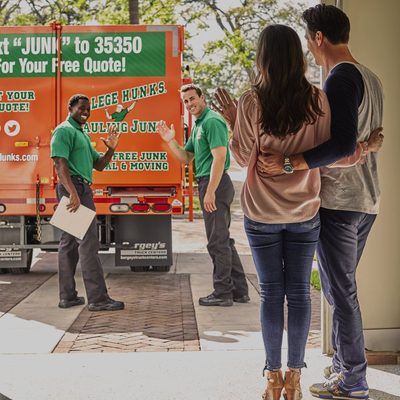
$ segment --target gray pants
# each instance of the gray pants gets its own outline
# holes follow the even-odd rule
[[[228,174],[224,173],[216,192],[216,204],[217,210],[211,213],[205,211],[203,202],[209,181],[209,177],[202,177],[198,178],[200,204],[202,208],[208,242],[207,248],[214,264],[213,274],[214,296],[221,298],[238,298],[248,294],[248,287],[243,267],[236,249],[234,240],[230,236],[229,228],[231,220],[230,207],[234,197],[234,187]]]
[[[98,255],[99,245],[97,233],[96,219],[94,219],[83,239],[81,240],[63,231],[60,241],[58,251],[59,285],[60,299],[71,300],[76,298],[77,294],[74,276],[79,259],[80,262],[83,278],[89,304],[106,300],[108,296],[101,263]],[[72,177],[73,182],[79,196],[81,204],[95,211],[92,191],[89,185]],[[69,197],[69,194],[63,185],[58,184],[56,188],[57,197],[60,200],[63,195]]]

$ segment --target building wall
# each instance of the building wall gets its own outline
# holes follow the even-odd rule
[[[384,145],[379,155],[379,174],[381,185],[381,210],[369,237],[357,274],[360,302],[362,310],[367,348],[373,350],[400,350],[400,161],[400,42],[400,1],[396,0],[342,0],[343,9],[351,20],[350,48],[357,61],[367,66],[379,76],[384,88]]]

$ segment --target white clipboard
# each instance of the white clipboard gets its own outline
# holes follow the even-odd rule
[[[63,196],[60,201],[50,221],[50,224],[74,236],[79,239],[83,239],[83,238],[86,233],[96,214],[96,212],[86,207],[81,204],[76,212],[70,212],[66,207],[69,202],[69,198]]]

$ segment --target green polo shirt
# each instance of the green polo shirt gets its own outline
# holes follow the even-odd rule
[[[89,136],[83,132],[81,125],[69,116],[67,120],[57,126],[53,134],[51,141],[51,157],[61,157],[67,160],[71,176],[77,175],[85,179],[90,182],[92,182],[93,163],[100,157],[100,154],[93,149]]]
[[[115,112],[111,114],[111,118],[114,119],[115,122],[119,122],[123,121],[125,117],[128,113],[129,112],[128,109],[123,109],[123,110],[119,112]]]
[[[213,158],[211,151],[211,149],[222,146],[226,147],[227,152],[224,169],[225,171],[229,169],[230,165],[230,156],[229,145],[228,128],[224,119],[217,113],[211,110],[207,107],[200,117],[196,119],[190,137],[185,146],[185,150],[194,154],[196,165],[196,177],[206,176],[210,175]]]

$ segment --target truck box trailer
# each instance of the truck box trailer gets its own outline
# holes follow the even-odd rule
[[[0,27],[0,267],[1,271],[29,272],[33,248],[56,249],[61,232],[48,223],[57,205],[55,190],[57,179],[50,153],[50,142],[53,129],[68,115],[67,103],[72,94],[81,93],[89,97],[91,105],[91,116],[84,129],[90,136],[94,148],[100,153],[106,150],[100,138],[105,136],[110,126],[114,124],[121,133],[119,145],[109,165],[101,172],[94,172],[92,189],[96,206],[99,240],[102,248],[115,247],[115,264],[130,266],[132,270],[145,270],[151,267],[157,270],[168,270],[172,262],[171,216],[184,212],[184,169],[171,153],[156,131],[156,122],[162,119],[175,126],[179,144],[184,142],[183,110],[179,90],[183,82],[182,75],[183,27],[174,25],[152,26],[63,26],[57,22],[47,27]]]

